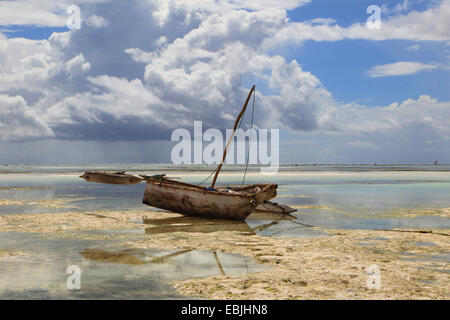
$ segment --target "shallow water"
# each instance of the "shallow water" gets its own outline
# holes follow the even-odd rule
[[[21,249],[25,255],[0,259],[0,299],[172,299],[183,298],[167,283],[171,281],[218,275],[230,275],[260,271],[266,269],[249,258],[238,255],[218,252],[194,250],[165,251],[161,250],[124,250],[117,241],[95,241],[64,239],[46,239],[41,235],[9,232],[0,234],[0,242],[3,249]],[[81,272],[80,290],[68,290],[66,283],[71,274],[65,273],[70,265],[80,266]]]
[[[246,178],[246,183],[274,182],[279,184],[279,188],[277,202],[295,207],[299,210],[294,215],[298,220],[306,224],[325,228],[362,229],[413,228],[450,228],[449,213],[439,213],[450,208],[450,172],[391,171],[387,172],[361,171],[303,172],[282,172],[274,176],[262,176],[256,173],[249,173]],[[72,211],[89,211],[107,209],[119,210],[150,209],[142,201],[145,184],[126,186],[87,183],[78,177],[80,172],[58,174],[50,173],[0,174],[0,214],[30,213]],[[281,222],[271,228],[277,228],[277,235],[301,236],[305,231],[291,222]],[[170,176],[176,176],[189,183],[199,183],[209,175],[207,173],[173,172]],[[242,174],[227,172],[220,176],[218,183],[222,185],[240,185],[242,181]],[[14,205],[1,205],[4,199],[18,202]],[[35,203],[44,200],[50,203]],[[150,174],[155,172],[141,171]],[[257,222],[252,221],[252,227]]]
[[[292,214],[294,220],[283,220],[250,216],[245,222],[192,221],[188,218],[161,220],[158,225],[148,225],[138,231],[119,230],[112,233],[128,236],[132,239],[151,236],[156,233],[230,231],[267,236],[310,237],[323,235],[319,228],[335,229],[446,228],[450,228],[449,210],[450,206],[450,172],[443,165],[433,172],[431,166],[419,167],[420,171],[379,171],[380,167],[339,167],[319,168],[312,166],[295,172],[293,167],[284,168],[276,176],[262,176],[254,172],[247,173],[246,184],[269,182],[280,184],[276,202],[296,207],[298,211]],[[0,249],[23,250],[27,255],[0,259],[0,299],[29,298],[71,299],[86,298],[181,298],[168,283],[168,281],[224,274],[236,274],[260,270],[262,266],[243,256],[203,251],[176,252],[159,250],[124,252],[119,240],[101,240],[47,239],[40,235],[12,233],[0,233]],[[141,204],[145,184],[123,186],[88,183],[78,177],[80,167],[33,167],[29,166],[13,167],[1,167],[0,184],[0,215],[15,214],[37,214],[45,212],[112,210],[160,210]],[[82,289],[78,291],[66,290],[66,269],[71,263],[82,267]],[[177,168],[171,168],[170,176],[178,177],[189,183],[200,183],[210,174],[206,172],[181,171]],[[219,185],[241,185],[242,174],[228,170],[218,180]],[[149,174],[160,173],[165,167],[147,167],[131,166],[136,173]],[[425,259],[450,262],[448,254]],[[89,231],[85,234],[99,234],[112,231]],[[161,258],[169,254],[169,259]],[[433,244],[423,243],[427,247]]]

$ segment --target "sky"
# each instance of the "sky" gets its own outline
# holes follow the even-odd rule
[[[0,2],[0,164],[154,163],[171,162],[171,133],[178,128],[193,129],[193,121],[202,121],[204,128],[231,129],[252,84],[256,84],[255,128],[280,129],[280,163],[389,163],[450,163],[450,0],[341,0],[231,0],[89,0],[22,0]],[[380,7],[380,29],[369,28],[366,23],[373,13],[366,10],[372,5]],[[80,7],[80,29],[68,28],[75,12],[66,10],[72,5]],[[243,125],[248,127],[250,119],[247,113]]]

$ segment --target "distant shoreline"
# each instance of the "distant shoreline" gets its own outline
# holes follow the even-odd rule
[[[91,165],[10,165],[0,165],[0,174],[29,174],[33,173],[40,174],[53,174],[76,173],[87,171],[119,171],[124,170],[131,173],[144,172],[181,172],[192,173],[196,172],[203,173],[210,173],[216,169],[216,165],[186,165],[158,164],[93,164]],[[281,164],[278,171],[283,173],[306,172],[450,172],[450,164],[439,164],[437,165],[429,164],[362,164],[358,165],[352,164]],[[222,171],[231,173],[236,172],[243,172],[245,169],[245,165],[224,165]],[[247,172],[260,172],[260,168],[265,166],[249,165]]]

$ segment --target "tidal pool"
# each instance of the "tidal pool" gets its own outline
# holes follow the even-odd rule
[[[0,259],[0,299],[178,299],[183,298],[167,282],[220,275],[232,275],[255,272],[267,269],[250,258],[236,254],[202,250],[133,250],[123,247],[120,242],[107,240],[97,241],[74,239],[46,239],[40,234],[9,232],[0,234],[0,242],[3,249],[20,249],[20,255]],[[81,269],[80,289],[68,289],[67,280],[73,273],[67,274],[68,267],[75,265]]]

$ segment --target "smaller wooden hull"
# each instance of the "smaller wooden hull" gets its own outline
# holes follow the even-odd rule
[[[139,183],[143,181],[143,179],[139,177],[133,175],[129,175],[122,172],[115,173],[101,172],[86,172],[80,177],[86,180],[84,181],[91,182],[107,184],[126,185],[131,185]]]
[[[254,200],[256,193],[247,192],[230,192],[222,190],[217,191],[209,190],[201,187],[178,182],[174,182],[147,180],[143,203],[152,206],[187,215],[224,219],[245,220],[250,213],[258,206],[258,202]],[[276,189],[277,185],[264,185],[265,187],[258,189],[267,196],[268,190]],[[270,192],[270,198],[274,193]]]

